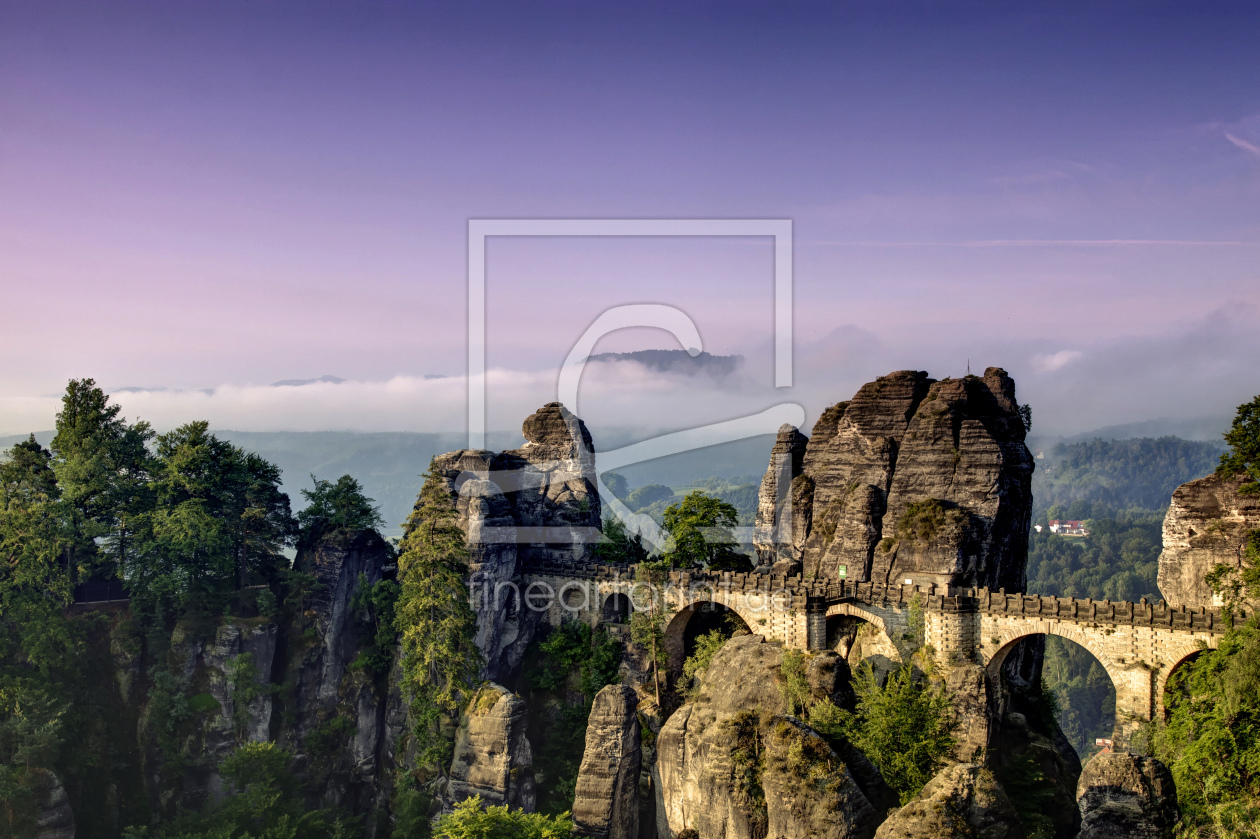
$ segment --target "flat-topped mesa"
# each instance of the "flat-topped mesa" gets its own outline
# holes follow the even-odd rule
[[[897,371],[862,386],[852,400],[829,407],[818,419],[797,466],[798,431],[781,428],[763,484],[758,513],[758,554],[763,567],[773,566],[776,573],[802,572],[806,578],[969,586],[1023,590],[1034,462],[1023,441],[1026,430],[1015,397],[1014,383],[1002,368],[990,367],[983,375],[937,381],[921,371]],[[791,498],[792,528],[783,525],[785,502]]]

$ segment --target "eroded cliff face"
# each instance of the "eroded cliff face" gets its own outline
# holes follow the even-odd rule
[[[1220,564],[1236,571],[1242,566],[1244,548],[1250,531],[1260,529],[1260,494],[1246,494],[1238,492],[1244,484],[1242,477],[1228,478],[1211,475],[1181,485],[1175,490],[1163,526],[1163,550],[1159,558],[1158,587],[1170,605],[1191,608],[1221,606],[1221,602],[1205,579]],[[1260,602],[1251,602],[1251,609],[1260,608]]]
[[[637,839],[639,832],[639,785],[642,753],[639,722],[636,714],[638,701],[637,693],[627,685],[608,685],[595,696],[589,719],[584,752],[577,780],[573,812],[576,835],[599,839]]]
[[[846,764],[814,730],[786,714],[787,708],[776,683],[783,657],[782,648],[752,634],[733,637],[713,658],[696,699],[682,706],[665,722],[658,737],[654,775],[656,780],[658,835],[669,837],[693,829],[701,839],[751,839],[762,836],[809,837],[871,837],[880,817]],[[765,749],[764,766],[758,767],[757,753]]]
[[[500,588],[532,563],[588,560],[601,525],[601,508],[597,490],[594,445],[585,424],[559,403],[548,403],[526,419],[521,430],[527,443],[521,448],[500,453],[483,450],[463,450],[440,455],[434,460],[467,538],[470,552],[470,592],[478,618],[477,644],[485,659],[484,679],[509,679],[516,672],[538,625],[540,615],[521,608]]]
[[[501,686],[491,683],[483,686],[472,699],[461,718],[456,734],[453,757],[442,801],[447,807],[478,794],[490,806],[505,806],[533,813],[537,802],[532,750],[525,734],[528,710],[524,700]]]
[[[1001,368],[988,368],[984,375],[936,381],[923,372],[899,371],[862,386],[852,400],[832,406],[820,416],[806,444],[794,429],[781,428],[761,490],[757,517],[759,561],[777,573],[801,571],[809,578],[891,581],[912,579],[915,583],[1023,589],[1034,461],[1024,444],[1025,431],[1012,381]],[[784,500],[791,497],[791,536],[772,540],[770,534],[787,532]]]

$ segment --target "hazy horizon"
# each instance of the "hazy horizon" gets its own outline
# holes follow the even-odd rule
[[[820,411],[881,374],[919,368],[938,378],[1003,366],[1034,411],[1034,433],[1058,437],[1163,418],[1178,424],[1225,416],[1260,391],[1260,62],[1254,61],[1255,4],[790,4],[473,4],[223,3],[210,6],[81,3],[9,4],[0,17],[0,342],[0,436],[49,428],[67,379],[91,376],[133,416],[167,427],[203,417],[220,429],[455,431],[465,426],[467,223],[471,218],[752,218],[793,220],[795,385],[776,390],[771,376],[773,247],[767,238],[492,238],[487,248],[488,427],[512,431],[529,411],[556,398],[556,373],[577,337],[603,310],[628,303],[669,303],[693,317],[708,352],[747,358],[736,376],[701,379],[597,363],[583,377],[581,413],[594,426],[668,430],[746,415],[786,401],[804,406],[806,431]],[[663,332],[637,329],[608,335],[596,352],[678,348]],[[347,381],[278,389],[271,382],[329,376]]]

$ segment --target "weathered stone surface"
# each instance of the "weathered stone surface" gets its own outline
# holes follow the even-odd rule
[[[984,668],[979,664],[969,663],[954,666],[946,673],[946,689],[950,699],[950,709],[953,716],[955,745],[953,751],[954,759],[962,763],[969,763],[982,760],[989,740],[990,726]]]
[[[875,835],[877,839],[996,839],[1023,839],[1024,832],[1013,806],[990,772],[979,764],[955,764],[942,770],[927,784],[916,798],[894,813],[881,825]]]
[[[454,753],[444,798],[448,806],[476,795],[492,806],[504,805],[532,813],[537,805],[531,746],[526,738],[527,706],[523,699],[497,684],[488,684],[478,692],[461,718],[456,735]]]
[[[1180,816],[1173,777],[1167,767],[1156,759],[1125,753],[1099,753],[1086,763],[1077,787],[1078,805],[1082,820],[1079,839],[1171,839]]]
[[[762,786],[766,797],[768,836],[790,839],[844,839],[871,836],[878,821],[876,812],[857,784],[847,765],[814,730],[793,717],[779,716],[771,720],[764,734],[766,755]]]
[[[637,694],[627,685],[608,685],[596,695],[589,718],[584,752],[577,780],[573,814],[576,835],[613,839],[636,839],[639,831],[639,791],[641,752],[639,723],[637,717]]]
[[[980,585],[1017,590],[1023,586],[1033,461],[1023,442],[1025,431],[1015,398],[1013,381],[999,368],[989,368],[982,377],[937,381],[918,371],[898,371],[863,386],[851,401],[836,404],[821,415],[808,442],[801,466],[801,488],[812,482],[812,497],[800,507],[809,512],[802,556],[806,576],[899,582],[908,577],[921,584]],[[931,500],[939,506],[941,522],[925,536],[897,530],[909,506]]]
[[[1248,532],[1260,528],[1260,494],[1239,494],[1242,478],[1221,478],[1215,474],[1182,485],[1175,490],[1163,526],[1163,550],[1159,558],[1158,586],[1165,599],[1172,605],[1191,608],[1220,606],[1205,578],[1219,564],[1240,569]],[[1252,602],[1251,608],[1260,608],[1260,603]]]
[[[785,704],[776,684],[782,660],[782,647],[765,642],[760,635],[735,636],[716,654],[705,675],[696,700],[681,707],[667,720],[658,737],[655,779],[658,783],[657,815],[660,835],[677,835],[685,829],[696,830],[699,839],[748,839],[755,836],[870,836],[877,816],[847,765],[807,726],[785,717]],[[752,808],[736,777],[736,765],[751,748],[752,737],[775,758],[769,761],[759,781],[766,792],[765,811]],[[801,763],[787,758],[795,740],[818,759]],[[827,778],[804,794],[799,773],[815,778]],[[820,687],[827,681],[818,673]]]
[[[38,803],[40,809],[36,818],[37,828],[34,839],[73,839],[76,835],[76,826],[74,814],[71,808],[68,796],[60,779],[55,773],[47,770],[38,770],[42,787],[42,794]]]
[[[1017,711],[1009,711],[1000,717],[1000,724],[990,723],[996,730],[990,737],[987,764],[999,778],[1026,777],[1030,771],[1039,772],[1043,779],[1041,793],[1044,797],[1043,814],[1052,822],[1057,839],[1074,837],[1079,827],[1080,816],[1073,804],[1077,782],[1081,771],[1080,760],[1055,722],[1048,732],[1035,729],[1024,714]]]
[[[601,523],[601,507],[596,487],[595,454],[592,439],[584,423],[559,403],[548,403],[525,420],[522,431],[527,442],[522,448],[506,451],[494,459],[499,481],[512,506],[518,528],[547,529],[542,535],[531,538],[518,549],[523,561],[561,561],[587,558],[596,537],[582,531],[592,528],[598,530]]]
[[[773,573],[797,573],[805,541],[809,526],[802,521],[805,510],[796,510],[792,490],[793,483],[802,473],[804,455],[808,439],[793,426],[785,424],[779,429],[775,445],[772,449],[769,464],[760,486],[754,533],[754,546],[758,556],[759,565],[772,568],[782,563]]]

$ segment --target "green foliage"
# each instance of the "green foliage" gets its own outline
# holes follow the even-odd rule
[[[602,524],[602,539],[595,545],[593,553],[597,559],[608,562],[636,564],[647,559],[648,553],[643,545],[641,536],[636,533],[630,533],[620,519],[614,516],[606,516]]]
[[[670,487],[659,484],[649,484],[635,489],[626,496],[625,502],[630,509],[638,511],[655,503],[673,499],[675,494]]]
[[[314,544],[325,534],[339,530],[362,530],[379,528],[383,522],[379,507],[375,505],[373,499],[366,497],[359,482],[350,475],[343,475],[335,482],[317,479],[312,473],[314,489],[300,491],[309,505],[297,514],[297,521],[300,531],[300,542],[304,545]]]
[[[1026,750],[1020,757],[1004,766],[998,775],[999,783],[1016,809],[1027,839],[1055,839],[1057,826],[1047,814],[1053,811],[1056,794],[1054,785],[1043,773],[1036,751]]]
[[[400,592],[396,608],[395,626],[401,637],[403,675],[402,686],[409,699],[420,765],[446,762],[452,745],[440,737],[440,722],[458,712],[473,685],[481,665],[481,655],[474,641],[476,622],[465,580],[468,570],[468,553],[465,537],[457,521],[453,499],[435,465],[431,464],[414,510],[406,523],[399,560]]]
[[[761,731],[762,723],[758,711],[750,709],[741,711],[722,724],[722,730],[730,739],[733,745],[731,754],[732,770],[732,802],[747,816],[751,835],[764,837],[768,824],[768,809],[762,782],[765,766],[765,752]]]
[[[748,558],[734,550],[737,546],[730,529],[738,524],[737,512],[731,504],[708,496],[700,491],[692,491],[680,502],[667,508],[663,517],[663,527],[674,539],[674,548],[664,556],[672,567],[747,570],[752,568]]]
[[[527,701],[530,711],[529,739],[535,748],[535,766],[538,784],[538,807],[541,812],[559,813],[572,806],[577,776],[584,750],[587,725],[594,697],[605,686],[619,681],[621,644],[603,629],[592,630],[589,625],[572,620],[555,628],[540,641],[535,641],[527,652],[522,678],[528,689]]]
[[[390,835],[392,839],[429,839],[432,835],[432,825],[430,819],[430,814],[432,807],[432,797],[421,790],[409,787],[399,790],[396,794],[391,808],[394,819],[393,829]]]
[[[798,650],[784,648],[777,687],[785,702],[789,714],[805,716],[811,704],[810,691],[807,676],[807,659],[805,653]]]
[[[1174,775],[1185,828],[1201,831],[1202,835],[1239,836],[1248,834],[1234,831],[1229,824],[1254,825],[1260,813],[1260,625],[1254,617],[1225,635],[1218,650],[1206,650],[1171,674],[1165,695],[1168,723],[1158,726],[1153,740],[1154,754],[1168,766]]]
[[[1245,475],[1247,480],[1240,491],[1248,493],[1260,492],[1260,394],[1249,402],[1239,406],[1230,430],[1224,434],[1225,443],[1231,448],[1221,456],[1217,472],[1223,476]]]
[[[869,664],[865,663],[855,672],[854,687],[859,700],[849,728],[849,740],[877,765],[886,782],[897,792],[903,805],[916,795],[939,768],[953,745],[948,697],[942,686],[916,680],[909,663],[890,674],[882,687]]]
[[[629,492],[627,479],[619,473],[615,472],[606,472],[601,474],[601,479],[605,486],[616,498],[624,500],[627,496]]]
[[[567,839],[572,836],[573,824],[568,812],[553,816],[512,811],[505,806],[484,807],[480,796],[474,796],[455,805],[454,811],[441,817],[436,824],[433,836],[437,839]]]
[[[299,793],[299,783],[289,768],[293,755],[270,742],[243,744],[220,764],[220,772],[231,788],[231,794],[220,803],[209,807],[202,813],[183,813],[158,834],[161,839],[348,839],[357,833],[356,825],[336,817],[329,810],[309,808]],[[132,828],[128,836],[147,836],[147,832]]]
[[[389,580],[381,580],[373,585],[368,585],[365,575],[361,574],[351,602],[351,609],[356,612],[365,612],[371,640],[360,652],[352,666],[362,667],[377,678],[387,675],[392,665],[398,635],[396,625],[397,603],[402,591],[398,584]]]
[[[1221,447],[1216,443],[1189,441],[1174,437],[1110,440],[1097,439],[1074,443],[1060,443],[1045,450],[1033,476],[1034,515],[1039,516],[1052,506],[1059,506],[1063,515],[1054,515],[1049,518],[1085,519],[1115,514],[1102,512],[1130,509],[1161,510],[1168,505],[1173,491],[1181,484],[1211,473],[1219,458]],[[1096,508],[1096,513],[1070,508],[1075,501]]]
[[[1111,736],[1115,718],[1116,693],[1110,678],[1096,658],[1081,646],[1057,636],[1047,636],[1041,683],[1053,694],[1058,710],[1058,724],[1077,753],[1084,759],[1096,751],[1095,740]]]
[[[730,636],[717,629],[696,637],[696,645],[693,654],[685,659],[682,671],[682,677],[677,688],[685,700],[693,699],[698,690],[697,682],[702,679],[717,652],[722,648]]]
[[[530,686],[535,689],[554,691],[573,681],[585,701],[593,701],[595,694],[604,687],[619,682],[618,672],[621,659],[621,647],[617,639],[601,628],[594,630],[587,624],[576,621],[569,621],[552,630],[538,646],[541,655],[529,675]]]
[[[1050,533],[1041,519],[1043,530],[1029,535],[1028,589],[1030,593],[1052,596],[1137,601],[1143,596],[1153,600],[1160,598],[1156,581],[1159,554],[1162,549],[1163,512],[1130,511],[1113,518],[1089,518],[1090,536],[1085,538],[1060,536]]]
[[[22,839],[34,837],[37,829],[38,802],[43,786],[50,780],[44,768],[51,766],[59,751],[66,708],[47,691],[34,684],[22,682],[0,686],[0,835]]]
[[[332,754],[344,746],[348,738],[356,729],[356,722],[348,716],[336,716],[322,723],[308,733],[304,741],[306,749],[316,755],[328,755]]]
[[[922,599],[917,590],[908,605],[907,630],[903,637],[904,641],[916,650],[922,647],[925,642],[926,616]]]
[[[133,611],[151,625],[167,625],[188,612],[221,613],[235,591],[253,579],[268,583],[279,580],[289,563],[281,551],[290,545],[294,527],[287,495],[280,492],[281,474],[276,466],[211,434],[206,422],[192,422],[156,438],[151,491],[152,505],[133,519],[135,552],[123,557],[123,571],[131,589]]]
[[[940,500],[929,498],[921,501],[909,503],[897,521],[895,528],[896,537],[901,540],[917,542],[922,545],[929,545],[947,522],[947,510]]]

